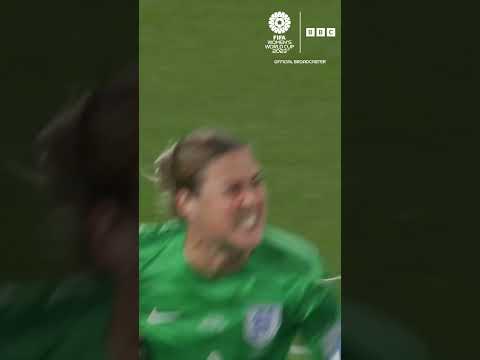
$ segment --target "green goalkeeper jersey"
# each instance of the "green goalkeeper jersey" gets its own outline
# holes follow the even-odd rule
[[[111,282],[99,278],[86,275],[78,275],[59,282],[46,281],[26,282],[18,282],[0,285],[0,360],[106,360],[106,341],[112,310],[112,296],[113,292]]]
[[[241,271],[216,279],[203,278],[187,264],[183,254],[186,226],[183,222],[174,220],[162,225],[140,225],[140,304],[139,327],[144,357],[149,360],[165,359],[188,360],[275,360],[286,359],[294,337],[299,334],[308,342],[314,359],[339,359],[340,347],[340,316],[339,307],[331,282],[324,280],[326,275],[315,248],[299,238],[279,229],[269,226],[265,230],[262,242],[254,252]]]

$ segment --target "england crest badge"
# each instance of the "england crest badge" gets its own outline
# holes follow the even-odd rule
[[[282,319],[282,305],[268,304],[266,305],[256,305],[251,307],[248,311],[246,315],[244,331],[245,338],[248,343],[254,347],[258,348],[262,348],[269,344],[273,340],[281,325]]]

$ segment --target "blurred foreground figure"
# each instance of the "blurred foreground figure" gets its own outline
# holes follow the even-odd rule
[[[300,333],[308,344],[314,359],[337,360],[340,356],[340,310],[332,286],[315,248],[297,236],[266,224],[266,192],[260,165],[254,157],[251,147],[217,131],[196,131],[178,142],[162,154],[156,162],[156,175],[161,188],[168,196],[175,219],[162,225],[141,225],[140,232],[140,327],[144,357],[148,359],[207,360],[286,359],[294,337]]]
[[[56,117],[41,133],[35,147],[42,191],[46,191],[52,200],[52,227],[57,235],[57,242],[63,243],[61,250],[66,263],[47,275],[25,281],[13,281],[0,287],[0,360],[133,359],[138,357],[138,268],[137,247],[138,213],[138,74],[136,68],[108,85],[82,97]],[[54,251],[46,246],[45,252]]]

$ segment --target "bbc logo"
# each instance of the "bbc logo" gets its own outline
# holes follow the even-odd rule
[[[336,29],[334,28],[306,28],[306,37],[335,37],[336,35]]]

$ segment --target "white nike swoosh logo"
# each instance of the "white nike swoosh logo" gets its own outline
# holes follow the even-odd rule
[[[147,323],[154,325],[169,323],[174,322],[180,316],[180,312],[178,311],[159,312],[156,308],[154,308],[147,319]]]

